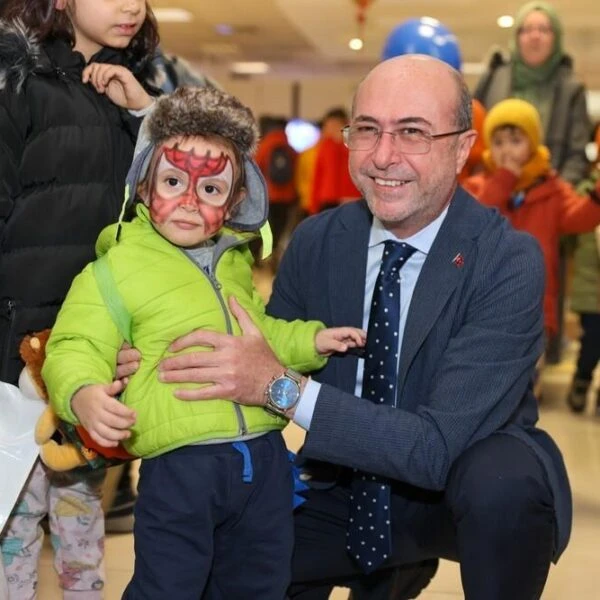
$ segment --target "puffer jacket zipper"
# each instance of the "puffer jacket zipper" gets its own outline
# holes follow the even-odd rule
[[[6,299],[4,302],[4,307],[8,320],[8,324],[3,347],[2,350],[2,370],[0,374],[0,380],[5,382],[8,378],[9,356],[11,341],[13,337],[13,333],[16,314],[16,301],[12,299]]]
[[[225,319],[227,333],[232,335],[233,331],[232,323],[225,300],[221,292],[222,286],[212,273],[216,273],[217,264],[226,251],[228,251],[237,246],[247,243],[247,239],[242,240],[237,240],[226,248],[215,257],[211,269],[211,273],[207,272],[201,267],[189,256],[182,250],[181,251],[198,269],[209,281],[220,303]],[[240,405],[232,401],[233,406],[237,417],[239,430],[238,431],[239,435],[246,435],[249,431]]]

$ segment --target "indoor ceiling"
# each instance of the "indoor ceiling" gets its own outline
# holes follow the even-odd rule
[[[466,74],[473,79],[494,46],[505,47],[514,35],[512,29],[501,29],[495,21],[502,15],[514,15],[523,0],[372,0],[368,3],[363,0],[150,0],[154,9],[182,9],[192,15],[191,22],[160,22],[162,46],[169,52],[182,56],[196,63],[213,64],[222,67],[236,61],[265,61],[271,65],[269,76],[297,78],[322,74],[361,73],[378,61],[386,39],[395,26],[408,18],[427,16],[437,18],[458,37]],[[574,58],[577,73],[590,88],[600,89],[600,2],[596,0],[553,0],[564,26],[565,34],[564,46]],[[347,42],[358,34],[357,12],[360,2],[368,4],[363,32],[364,48],[357,52],[349,49]]]

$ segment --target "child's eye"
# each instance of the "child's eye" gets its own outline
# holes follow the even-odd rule
[[[180,183],[179,179],[178,179],[174,177],[170,177],[166,179],[166,181],[167,185],[171,187],[175,187]]]
[[[204,188],[205,192],[210,195],[220,194],[221,190],[216,186],[212,184],[208,184],[204,186]]]

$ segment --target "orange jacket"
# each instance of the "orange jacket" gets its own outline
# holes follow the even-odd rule
[[[271,181],[268,174],[270,157],[274,148],[281,145],[287,146],[292,154],[294,162],[294,169],[297,158],[297,154],[289,144],[285,130],[272,130],[260,140],[255,157],[256,162],[266,181],[268,194],[270,203],[290,203],[296,201],[297,197],[297,193],[294,178],[288,183],[281,185]]]
[[[312,195],[315,168],[318,151],[319,141],[315,145],[300,153],[297,161],[296,168],[295,181],[296,187],[300,201],[300,207],[309,213],[311,209]]]
[[[600,222],[600,204],[589,197],[578,195],[570,184],[554,173],[528,190],[521,205],[517,208],[513,208],[512,196],[517,177],[510,171],[501,168],[492,173],[484,173],[476,175],[463,182],[463,186],[485,205],[498,208],[516,229],[528,232],[538,240],[545,259],[546,273],[546,285],[544,301],[544,314],[545,326],[548,333],[555,334],[558,330],[558,309],[557,305],[559,290],[558,274],[559,262],[559,237],[564,234],[572,234],[592,231]],[[596,189],[600,194],[600,181]]]
[[[475,174],[483,169],[482,157],[485,149],[485,143],[483,139],[483,124],[487,113],[482,104],[477,99],[472,99],[472,126],[477,132],[477,137],[471,150],[467,160],[461,172],[458,177],[459,183],[463,183],[467,178]]]
[[[348,150],[341,141],[339,142],[330,138],[326,138],[319,142],[313,180],[312,197],[310,212],[314,213],[319,212],[322,206],[329,203],[339,203],[344,200],[361,198],[361,194],[354,185],[348,171],[348,160],[349,154]]]

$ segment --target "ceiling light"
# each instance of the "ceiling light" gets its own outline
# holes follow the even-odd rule
[[[358,51],[362,49],[364,44],[363,45],[363,40],[359,38],[352,38],[349,42],[348,44],[349,48],[355,51]]]
[[[179,8],[154,8],[153,12],[158,22],[165,23],[187,23],[193,21],[193,14],[187,10]]]
[[[245,75],[257,75],[266,74],[270,69],[269,64],[264,62],[234,62],[231,66],[231,71],[236,74]]]
[[[500,16],[497,20],[497,25],[501,28],[511,28],[514,24],[514,19],[512,16],[508,15],[502,15],[504,16]]]

